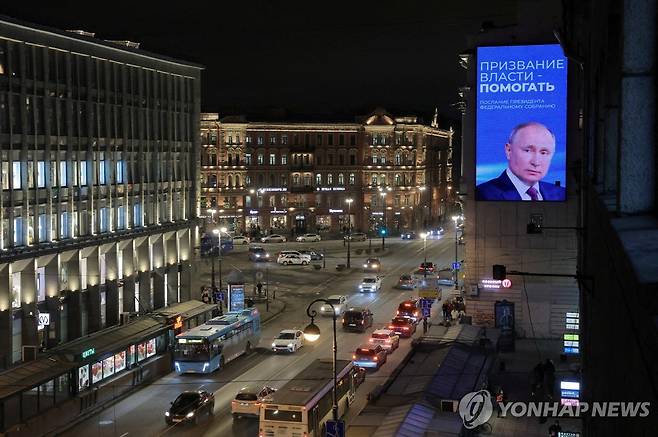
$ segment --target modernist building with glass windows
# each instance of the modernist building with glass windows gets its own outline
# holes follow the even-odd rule
[[[85,32],[65,32],[0,17],[0,146],[2,194],[0,200],[0,368],[7,368],[38,348],[47,349],[119,323],[123,313],[145,312],[190,299],[189,259],[192,251],[191,237],[197,216],[200,92],[200,66],[141,51],[135,43],[102,41]]]
[[[209,221],[220,223],[237,233],[250,232],[257,229],[279,233],[338,232],[351,225],[354,230],[375,231],[385,223],[391,233],[406,229],[419,229],[442,220],[454,203],[452,152],[453,130],[439,129],[436,119],[428,126],[415,117],[395,117],[380,109],[349,123],[311,123],[249,122],[243,117],[225,117],[220,120],[217,114],[201,114],[201,213],[207,215]]]

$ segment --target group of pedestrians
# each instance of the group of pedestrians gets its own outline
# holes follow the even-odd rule
[[[547,358],[544,362],[539,362],[533,369],[533,380],[531,390],[531,396],[533,400],[543,400],[544,397],[551,401],[554,397],[555,381],[555,375],[556,369],[553,361]]]
[[[443,303],[442,308],[442,313],[444,322],[459,321],[465,314],[465,306],[464,301],[462,297],[456,297],[451,301]]]

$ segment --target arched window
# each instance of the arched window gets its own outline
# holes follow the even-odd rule
[[[236,175],[235,178],[235,183],[236,187],[241,187],[241,179],[239,175]]]
[[[354,173],[350,173],[349,178],[349,184],[351,185],[355,185],[355,175]]]
[[[231,175],[229,175],[227,179],[227,185],[229,188],[233,187],[233,176]]]
[[[403,156],[404,165],[408,165],[409,163],[409,159],[408,152],[406,151],[404,151]]]
[[[275,182],[275,176],[274,174],[270,174],[270,185],[268,186],[273,187],[274,187],[276,183]]]
[[[333,175],[332,173],[328,173],[327,176],[327,185],[333,185]]]
[[[415,165],[417,156],[416,153],[415,149],[413,152],[412,150],[412,156],[411,154],[412,160],[412,165]]]
[[[317,173],[316,176],[316,186],[318,186],[322,185],[322,175],[319,173]]]
[[[378,156],[376,152],[373,152],[372,155],[372,162],[373,164],[377,164],[378,158]]]
[[[232,165],[232,154],[230,153],[228,153],[228,165]]]
[[[373,173],[371,178],[371,185],[376,186],[378,183],[378,175]]]
[[[395,165],[401,165],[401,159],[400,152],[398,151],[396,151],[395,156]]]
[[[380,185],[386,185],[386,175],[384,174],[380,174]]]
[[[402,182],[401,175],[399,174],[395,174],[395,184],[396,186],[400,186]]]
[[[213,174],[208,176],[208,186],[213,188],[217,186],[217,176]]]
[[[345,184],[344,178],[344,174],[340,173],[338,175],[338,185],[342,186],[343,185]]]
[[[380,162],[382,165],[386,164],[386,154],[385,152],[381,152],[380,161]]]

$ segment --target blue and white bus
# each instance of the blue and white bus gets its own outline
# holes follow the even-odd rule
[[[174,348],[174,362],[176,373],[209,373],[221,368],[227,363],[243,354],[249,353],[259,342],[261,333],[260,314],[256,308],[251,308],[242,311],[226,313],[177,336]]]

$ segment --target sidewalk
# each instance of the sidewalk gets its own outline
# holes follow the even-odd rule
[[[548,358],[552,360],[556,368],[555,378],[556,384],[554,402],[559,402],[559,384],[561,380],[566,379],[572,380],[577,377],[572,368],[575,367],[573,357],[566,362],[560,362],[561,341],[550,339],[516,339],[515,352],[499,352],[490,379],[490,387],[494,390],[501,386],[505,394],[505,401],[519,401],[530,402],[533,376],[533,369],[540,361],[544,361]],[[495,412],[489,422],[492,426],[493,431],[491,435],[495,436],[516,437],[545,437],[549,435],[548,428],[554,423],[555,419],[549,418],[542,424],[537,417],[512,417],[498,418]],[[581,432],[582,428],[581,420],[573,418],[560,418],[559,421],[563,431]],[[500,369],[504,362],[504,370]]]

